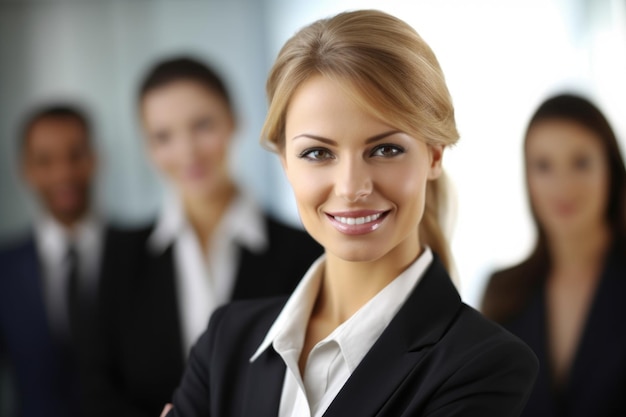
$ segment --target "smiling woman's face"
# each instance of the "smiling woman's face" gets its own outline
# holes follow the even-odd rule
[[[325,249],[327,254],[348,261],[369,262],[388,257],[410,263],[420,250],[418,228],[424,209],[427,181],[440,175],[443,149],[439,146],[430,146],[418,138],[412,137],[373,117],[360,108],[336,82],[321,76],[314,76],[302,84],[295,93],[287,110],[285,146],[281,153],[281,159],[296,199],[301,219],[306,229]]]

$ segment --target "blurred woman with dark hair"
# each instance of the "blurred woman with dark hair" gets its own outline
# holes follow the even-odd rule
[[[626,304],[622,301],[626,292],[626,172],[615,134],[599,109],[585,98],[566,94],[550,98],[539,107],[529,123],[524,143],[526,178],[532,213],[538,236],[536,246],[530,257],[517,266],[495,273],[490,279],[481,308],[486,316],[499,322],[529,344],[540,359],[541,371],[523,416],[626,416],[626,332],[618,330],[626,316]]]
[[[283,225],[264,214],[250,195],[233,180],[228,165],[229,151],[237,125],[232,102],[225,84],[215,72],[202,62],[185,57],[162,61],[150,70],[140,87],[138,107],[150,159],[169,185],[169,193],[157,223],[144,229],[120,232],[112,236],[105,255],[102,276],[99,334],[86,362],[86,393],[90,416],[155,416],[170,398],[182,375],[185,359],[196,338],[203,332],[214,309],[230,300],[290,294],[311,262],[321,253],[321,248],[303,232]]]

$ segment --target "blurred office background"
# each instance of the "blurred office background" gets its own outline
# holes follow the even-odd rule
[[[258,138],[266,109],[264,87],[266,74],[283,42],[306,22],[351,8],[375,8],[387,11],[411,23],[436,52],[446,75],[455,102],[461,138],[459,145],[447,153],[445,166],[456,188],[458,211],[452,244],[465,301],[477,306],[486,276],[494,269],[525,257],[534,239],[524,188],[521,147],[526,122],[543,97],[565,89],[585,93],[601,107],[618,133],[623,149],[626,145],[626,0],[342,0],[168,0],[0,0],[0,243],[27,227],[33,203],[23,190],[16,161],[18,132],[22,117],[32,106],[61,98],[81,102],[92,115],[101,156],[98,201],[105,214],[121,223],[134,224],[146,222],[157,212],[161,196],[158,178],[145,160],[136,109],[137,81],[155,60],[166,55],[190,53],[211,62],[230,84],[241,123],[233,159],[235,175],[275,215],[297,225],[296,208],[276,157],[259,148]]]

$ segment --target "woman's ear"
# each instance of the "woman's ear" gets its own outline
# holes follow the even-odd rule
[[[428,180],[433,180],[438,179],[442,172],[442,160],[445,147],[444,145],[434,144],[436,145],[428,145],[430,158],[430,165],[428,175]]]

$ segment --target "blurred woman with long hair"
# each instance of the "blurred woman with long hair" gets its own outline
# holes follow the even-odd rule
[[[104,257],[101,288],[99,337],[87,354],[85,390],[90,416],[153,416],[158,414],[180,380],[189,350],[206,327],[211,313],[229,300],[290,294],[308,266],[321,252],[321,248],[305,233],[282,224],[269,216],[257,205],[252,195],[234,181],[228,161],[237,124],[233,103],[224,82],[212,68],[197,59],[181,57],[163,60],[152,67],[144,77],[138,94],[138,108],[149,158],[168,185],[167,197],[157,221],[148,227],[111,234]]]
[[[626,312],[626,303],[622,300],[626,292],[626,171],[616,137],[605,117],[596,106],[586,99],[575,95],[565,94],[550,98],[540,105],[531,119],[525,136],[524,149],[527,185],[532,213],[537,232],[537,242],[531,255],[519,265],[496,273],[490,278],[481,308],[486,316],[502,324],[529,344],[540,360],[541,370],[524,414],[529,417],[626,416],[626,333],[622,330]]]

